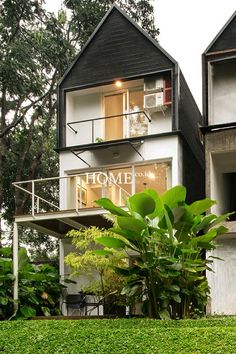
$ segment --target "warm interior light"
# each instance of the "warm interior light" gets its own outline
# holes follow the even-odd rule
[[[118,87],[118,88],[122,87],[122,82],[119,80],[118,79],[115,83],[116,87]]]
[[[155,179],[155,174],[154,173],[149,171],[148,176],[150,179]]]

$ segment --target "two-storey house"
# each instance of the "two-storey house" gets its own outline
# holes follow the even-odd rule
[[[32,181],[32,209],[30,215],[16,216],[15,233],[15,274],[17,274],[17,224],[25,225],[54,236],[60,238],[60,272],[63,277],[69,271],[64,264],[64,256],[73,249],[69,241],[65,236],[69,230],[94,225],[101,227],[109,227],[109,221],[102,216],[106,213],[95,205],[94,200],[102,197],[109,197],[114,203],[124,207],[127,197],[148,188],[156,189],[161,194],[173,185],[184,184],[188,189],[188,198],[190,202],[204,196],[204,153],[199,134],[198,125],[202,122],[200,113],[176,61],[161,47],[157,41],[148,35],[115,4],[100,23],[88,41],[60,81],[58,87],[58,97],[57,148],[60,158],[60,177],[48,180]],[[57,183],[59,188],[59,202],[42,200],[39,193],[43,183]],[[81,278],[77,284],[70,287],[68,291],[77,293],[81,288]],[[44,202],[51,206],[52,212],[44,212]],[[19,183],[15,186],[23,188],[23,183]],[[17,291],[15,286],[15,295],[17,298]]]
[[[204,122],[205,126],[202,130],[205,135],[206,183],[206,195],[211,198],[217,200],[217,204],[212,208],[212,212],[218,214],[232,212],[236,212],[236,11],[226,24],[211,43],[203,54],[203,108]],[[213,253],[214,256],[222,258],[224,261],[214,260],[214,269],[215,273],[208,274],[208,279],[211,289],[211,299],[208,310],[212,314],[216,313],[221,314],[236,314],[236,239],[236,214],[232,214],[226,226],[229,228],[229,233],[218,238],[218,246]]]

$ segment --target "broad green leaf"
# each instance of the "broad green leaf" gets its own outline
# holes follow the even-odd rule
[[[147,216],[151,219],[155,219],[153,218],[160,217],[162,214],[163,216],[163,209],[164,211],[163,203],[161,199],[156,190],[148,189],[147,189],[142,192],[146,194],[147,194],[152,197],[152,198],[155,202],[155,210],[150,214]]]
[[[171,291],[175,291],[176,292],[180,291],[180,287],[177,285],[170,285],[169,288]]]
[[[174,219],[173,215],[171,211],[167,205],[165,205],[164,210],[164,218],[166,225],[166,227],[170,236],[173,237],[173,229],[172,224]],[[161,228],[165,228],[164,223],[162,226],[160,225]]]
[[[15,276],[13,274],[9,273],[7,274],[0,275],[0,280],[14,280],[15,278]]]
[[[28,318],[36,316],[36,310],[33,308],[29,306],[24,305],[26,306],[21,306],[20,309],[20,311],[24,317]]]
[[[140,267],[136,266],[128,268],[126,268],[114,267],[115,271],[119,274],[124,276],[139,275],[144,275],[145,271],[143,271]]]
[[[12,259],[10,258],[0,257],[0,263],[11,263],[12,261]]]
[[[170,189],[164,193],[161,197],[162,202],[167,205],[170,209],[172,209],[178,205],[178,203],[185,202],[186,196],[186,188],[183,186],[179,185]]]
[[[100,237],[96,238],[96,242],[106,247],[111,248],[125,248],[126,246],[125,242],[119,239],[109,236],[102,236],[104,237]]]
[[[110,228],[110,232],[111,231],[116,234],[123,236],[126,239],[132,243],[132,244],[133,245],[129,244],[129,247],[137,251],[138,249],[136,248],[138,244],[142,239],[141,233],[136,233],[132,231],[119,229],[117,228]]]
[[[6,257],[11,257],[12,255],[12,251],[11,247],[4,247],[0,248],[0,255]]]
[[[51,315],[50,310],[48,307],[43,307],[42,305],[41,309],[45,317],[46,316],[50,316]]]
[[[0,296],[0,305],[3,305],[4,306],[8,304],[8,297],[6,296],[4,297]]]
[[[170,320],[171,319],[169,311],[166,309],[162,310],[160,312],[160,318],[163,320]]]
[[[181,299],[179,294],[175,294],[171,295],[171,297],[175,302],[180,303],[181,303]]]
[[[209,243],[217,236],[217,232],[216,230],[212,230],[207,233],[201,236],[199,236],[193,239],[192,242],[193,243],[199,244],[202,243]]]
[[[182,252],[180,253],[187,254],[191,254],[198,253],[198,251],[194,249],[189,248],[187,249],[183,249],[179,250]]]
[[[211,259],[209,258],[219,260],[221,261],[225,261],[221,258],[216,256],[209,256],[208,259]]]
[[[154,200],[151,196],[146,193],[138,193],[136,194],[135,194],[128,199],[128,204],[129,208],[132,213],[134,212],[137,213],[143,217],[153,213],[155,209],[156,204]]]
[[[223,235],[227,233],[228,232],[228,228],[226,228],[226,227],[222,225],[218,227],[213,229],[209,229],[212,231],[212,230],[216,230],[217,234],[217,236],[219,235]]]
[[[103,256],[108,256],[113,254],[113,252],[111,251],[99,249],[95,250],[93,252],[94,255]]]
[[[211,200],[208,198],[194,202],[188,207],[188,211],[194,215],[197,215],[202,214],[207,211],[207,210],[211,208],[212,205],[216,204],[216,201]]]
[[[127,285],[122,289],[121,294],[122,295],[126,295],[131,297],[140,289],[140,285],[142,284],[138,284],[132,285],[129,284]]]
[[[28,299],[30,303],[38,305],[36,304],[39,304],[39,302],[36,295],[34,294],[29,294]]]
[[[129,216],[129,215],[126,211],[121,208],[116,206],[110,199],[106,198],[100,198],[100,199],[95,201],[96,204],[111,212],[113,215],[122,216]]]
[[[209,215],[204,216],[201,221],[201,222],[194,226],[193,228],[193,232],[197,233],[198,232],[205,229],[210,227],[211,222],[217,218],[217,216],[213,214],[209,214]]]
[[[134,231],[134,232],[139,234],[140,233],[146,228],[147,228],[147,224],[146,223],[136,219],[134,217],[128,216],[130,217],[118,216],[117,218],[117,222],[120,228],[124,230]]]
[[[208,229],[210,229],[218,224],[225,222],[229,217],[231,215],[235,213],[227,213],[222,215],[217,216],[215,220],[209,225]]]

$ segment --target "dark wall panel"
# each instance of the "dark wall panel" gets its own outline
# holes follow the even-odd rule
[[[187,189],[187,203],[191,203],[199,199],[201,199],[205,197],[205,177],[204,170],[197,159],[196,158],[189,147],[185,142],[183,145],[183,184]]]
[[[117,78],[139,75],[145,73],[172,68],[174,64],[157,48],[134,26],[116,9],[114,8],[82,54],[79,59],[61,84],[61,88],[67,88],[76,86],[93,85],[100,82],[108,81],[112,81]]]
[[[236,47],[236,15],[232,20],[219,37],[211,47],[208,51],[209,52],[221,51],[222,50],[235,49]]]
[[[203,124],[203,120],[201,114],[191,93],[182,73],[180,71],[180,91],[179,114],[179,127],[190,149],[201,165],[204,169],[204,152],[203,147],[200,142],[199,128],[199,124]]]

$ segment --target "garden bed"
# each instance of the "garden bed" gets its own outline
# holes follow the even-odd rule
[[[93,353],[100,354],[109,353],[145,354],[149,353],[172,354],[184,353],[188,354],[235,353],[236,343],[236,317],[229,317],[227,318],[216,318],[195,320],[164,321],[144,319],[116,319],[68,321],[24,321],[0,322],[0,353],[45,353],[84,353],[89,354]]]

